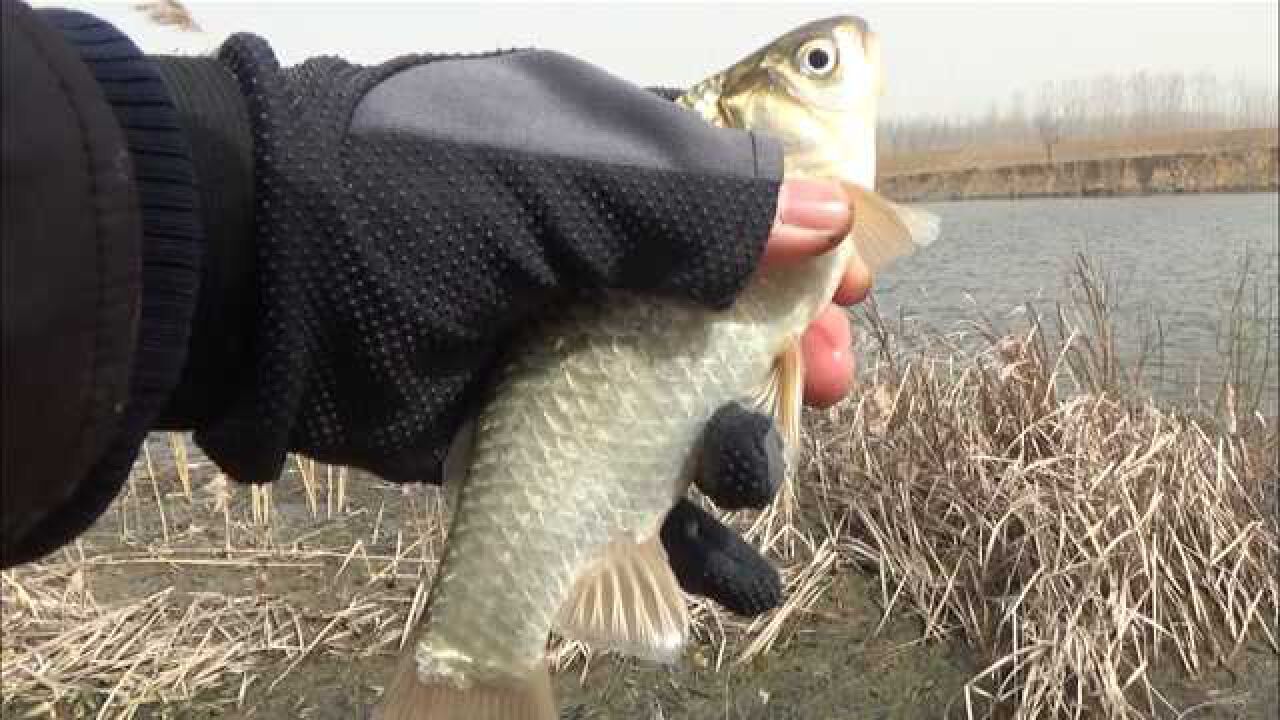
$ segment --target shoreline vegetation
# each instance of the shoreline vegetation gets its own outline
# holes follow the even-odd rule
[[[1275,370],[1274,346],[1244,333],[1228,347],[1233,371],[1194,406],[1156,401],[1144,388],[1144,357],[1123,357],[1115,333],[1113,283],[1096,264],[1081,256],[1067,274],[1070,300],[1021,312],[1001,327],[975,316],[970,328],[949,334],[878,316],[874,304],[862,309],[861,386],[844,405],[807,413],[803,455],[779,500],[766,513],[726,516],[780,566],[787,589],[787,605],[750,623],[697,601],[694,642],[678,666],[659,668],[552,643],[557,689],[569,718],[846,718],[1075,718],[1275,717],[1280,608],[1280,429],[1257,383]],[[0,681],[5,717],[107,718],[306,717],[316,720],[356,717],[373,702],[421,611],[442,545],[449,512],[435,488],[398,488],[298,458],[276,484],[261,489],[230,484],[178,435],[155,435],[107,516],[75,544],[38,563],[2,574]],[[1244,302],[1226,309],[1225,330],[1250,327]]]
[[[883,193],[898,202],[926,202],[1057,197],[1105,197],[1192,193],[1280,192],[1280,144],[1276,128],[1247,130],[1219,130],[1062,142],[1049,151],[1031,144],[989,145],[965,149],[889,153],[883,159],[876,187]]]
[[[1172,193],[1276,191],[1280,112],[1275,85],[1250,81],[1245,77],[1221,78],[1210,72],[1132,70],[1048,79],[1033,88],[1016,89],[1006,98],[990,100],[985,113],[955,117],[932,114],[886,118],[879,124],[878,147],[881,160],[878,188],[899,202],[1035,197],[1127,196]]]

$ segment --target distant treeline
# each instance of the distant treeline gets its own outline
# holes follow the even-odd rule
[[[1280,98],[1275,87],[1259,86],[1242,77],[1227,82],[1206,71],[1197,74],[1137,72],[1128,75],[1108,74],[1094,77],[1044,83],[1033,96],[1019,90],[1004,105],[994,102],[983,116],[964,118],[910,117],[882,120],[879,140],[881,151],[890,154],[942,151],[979,146],[1018,144],[1037,144],[1052,162],[1054,146],[1065,140],[1135,137],[1199,130],[1276,127]]]

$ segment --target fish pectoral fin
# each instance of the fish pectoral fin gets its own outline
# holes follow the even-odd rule
[[[843,183],[850,196],[853,206],[854,224],[850,238],[859,257],[873,275],[898,258],[912,254],[916,248],[930,245],[939,235],[939,219],[930,212],[893,203],[880,194],[853,183]]]
[[[805,377],[800,337],[793,336],[787,339],[782,350],[775,359],[772,370],[765,385],[756,396],[756,405],[772,417],[777,425],[788,454],[798,447],[800,439]]]
[[[665,663],[674,661],[682,650],[688,636],[689,616],[686,599],[671,569],[659,536],[656,532],[653,537],[641,543],[619,540],[610,543],[601,559],[578,578],[568,600],[557,616],[554,629],[563,637],[585,643],[594,649],[615,651],[653,661]]]
[[[516,720],[554,720],[558,717],[545,661],[537,663],[526,677],[499,680],[487,678],[471,680],[463,686],[444,677],[424,680],[413,652],[404,652],[393,677],[373,715],[374,720]]]

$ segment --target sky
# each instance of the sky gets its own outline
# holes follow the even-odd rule
[[[865,18],[881,36],[887,85],[881,116],[929,115],[954,117],[981,113],[1021,89],[1031,98],[1041,82],[1139,70],[1197,72],[1208,70],[1227,82],[1242,78],[1255,85],[1276,88],[1280,56],[1280,2],[1213,3],[1095,2],[884,2],[852,3],[758,2],[577,3],[417,2],[276,2],[197,0],[185,3],[207,32],[202,38],[154,28],[126,2],[34,1],[33,5],[60,5],[97,12],[118,24],[148,52],[207,52],[229,33],[248,29],[269,40],[283,63],[290,64],[321,53],[372,64],[406,52],[474,52],[506,47],[541,47],[570,53],[637,84],[686,86],[730,64],[789,29],[815,18],[852,12]]]

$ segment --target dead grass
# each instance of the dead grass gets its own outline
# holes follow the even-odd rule
[[[1261,128],[1254,129],[1187,131],[1138,137],[1125,137],[1079,140],[1066,139],[1054,148],[1054,162],[1063,162],[1165,155],[1206,153],[1276,147],[1278,140],[1277,128]],[[1041,145],[1020,142],[1011,144],[978,146],[946,151],[933,151],[884,154],[880,161],[880,176],[885,177],[931,172],[944,172],[1040,163],[1046,162],[1044,149]]]
[[[1156,717],[1173,705],[1148,678],[1153,666],[1174,661],[1192,675],[1232,662],[1250,642],[1278,649],[1277,436],[1275,420],[1244,412],[1242,403],[1218,403],[1216,415],[1174,409],[1144,398],[1141,365],[1121,359],[1110,331],[1107,285],[1096,269],[1082,260],[1075,270],[1076,302],[1040,317],[1033,307],[1010,329],[978,321],[965,339],[892,327],[871,310],[863,320],[865,384],[853,400],[831,411],[811,413],[785,523],[747,514],[727,518],[770,550],[788,584],[787,606],[747,624],[702,601],[693,607],[699,640],[690,660],[719,670],[769,654],[801,628],[839,572],[874,572],[885,617],[917,616],[923,641],[960,637],[978,653],[984,667],[949,708],[953,717]],[[231,487],[183,443],[153,437],[126,491],[90,535],[49,559],[4,574],[0,680],[6,717],[130,718],[146,707],[163,714],[201,704],[216,714],[266,692],[319,654],[353,660],[396,654],[419,615],[443,537],[446,509],[434,489],[403,490],[349,478],[348,472],[298,460],[271,492]],[[590,659],[582,646],[556,643],[551,649],[558,670],[586,674]]]
[[[969,716],[1142,718],[1177,710],[1148,679],[1148,670],[1169,657],[1194,676],[1234,662],[1247,643],[1258,640],[1276,651],[1280,588],[1277,583],[1277,433],[1273,418],[1230,416],[1214,419],[1165,408],[1142,398],[1138,372],[1118,359],[1106,330],[1104,277],[1082,260],[1074,280],[1083,304],[1060,310],[1051,333],[1029,311],[1027,325],[1011,335],[979,325],[988,347],[977,356],[959,362],[952,353],[900,355],[893,351],[882,322],[871,318],[882,337],[878,381],[861,402],[826,417],[813,432],[826,439],[813,465],[842,471],[818,481],[829,509],[839,518],[840,551],[879,575],[886,608],[920,613],[926,638],[960,633],[988,665],[967,687],[963,711]]]

